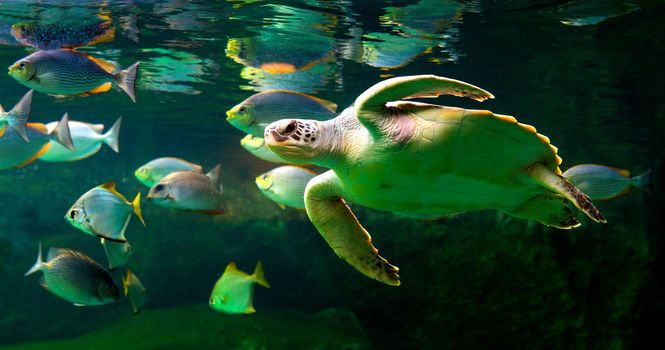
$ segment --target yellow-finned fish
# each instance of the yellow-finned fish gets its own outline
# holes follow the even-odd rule
[[[118,242],[127,242],[124,234],[132,215],[134,213],[145,226],[141,213],[140,204],[140,193],[137,194],[134,200],[130,202],[121,194],[116,189],[115,183],[109,182],[91,189],[81,196],[67,212],[65,219],[72,225],[85,233]]]
[[[269,162],[281,164],[287,164],[288,162],[282,159],[276,154],[268,149],[268,147],[266,146],[264,138],[260,137],[256,137],[248,133],[240,142],[241,146],[258,158]]]
[[[133,249],[128,241],[124,242],[116,242],[102,238],[101,237],[100,242],[103,246],[109,265],[109,270],[113,271],[118,267],[126,265],[130,259],[133,253]]]
[[[317,175],[317,174],[309,170],[296,166],[287,165],[276,168],[269,171],[256,177],[255,181],[258,187],[265,196],[278,204],[281,208],[290,207],[298,209],[305,209],[304,196],[305,189],[309,181]]]
[[[39,123],[26,123],[26,134],[31,142],[26,142],[14,128],[8,128],[3,137],[0,138],[0,170],[15,167],[22,167],[34,161],[47,151],[51,145],[50,141],[56,141],[71,150],[75,150],[70,134],[68,124],[68,117],[66,113],[52,131],[48,133],[46,125]]]
[[[202,169],[201,165],[195,164],[179,158],[173,157],[161,157],[153,160],[139,167],[135,172],[135,176],[140,182],[149,187],[153,187],[157,183],[166,176],[174,172],[181,171],[190,171],[198,173],[202,173]]]
[[[139,61],[123,71],[115,73],[116,66],[109,62],[101,60],[77,51],[60,49],[54,50],[38,51],[19,60],[9,67],[9,74],[20,83],[39,92],[58,95],[72,95],[91,94],[105,92],[111,89],[113,83],[126,92],[133,102],[136,102],[134,87]]]
[[[253,306],[253,294],[254,284],[257,283],[266,288],[271,288],[264,275],[261,261],[259,261],[252,275],[246,273],[237,269],[235,262],[230,262],[222,275],[215,284],[210,297],[209,306],[215,310],[229,314],[252,314],[256,312]]]
[[[632,178],[628,170],[593,164],[584,164],[574,166],[566,170],[562,175],[566,179],[578,188],[592,200],[610,200],[630,192],[633,187],[637,187],[651,195],[651,170]]]
[[[134,274],[132,270],[128,268],[126,276],[122,276],[122,282],[124,291],[124,295],[128,297],[132,305],[133,314],[138,314],[144,304],[146,291],[144,287],[138,277]]]
[[[298,92],[283,90],[270,90],[255,94],[246,99],[226,112],[227,116],[227,121],[235,127],[254,136],[259,137],[263,136],[265,127],[273,122],[278,120],[291,118],[296,119],[311,119],[324,121],[335,117],[337,105],[331,102]]]
[[[38,158],[42,161],[57,162],[65,162],[81,160],[92,156],[98,152],[102,147],[102,143],[106,144],[117,153],[119,149],[118,139],[122,118],[119,118],[106,133],[102,133],[105,125],[99,124],[95,125],[87,123],[75,121],[69,121],[68,125],[75,150],[70,150],[56,143],[51,142],[50,148]],[[56,124],[53,122],[45,125],[50,132],[55,128]]]
[[[218,185],[219,181],[219,172],[220,166],[218,165],[206,175],[189,171],[180,171],[172,173],[166,176],[150,189],[148,196],[148,200],[162,207],[195,212],[210,215],[221,215],[225,213],[225,207],[222,195],[222,186]]]
[[[46,290],[78,306],[101,305],[113,302],[119,299],[119,289],[108,271],[90,257],[76,250],[60,248],[50,248],[45,262],[42,257],[42,247],[40,242],[37,261],[25,275],[26,276],[41,270],[43,275],[39,282]]]
[[[0,138],[3,136],[8,126],[11,126],[25,141],[29,141],[26,129],[26,123],[29,118],[31,109],[31,103],[33,94],[33,90],[29,90],[9,112],[5,112],[0,104]]]

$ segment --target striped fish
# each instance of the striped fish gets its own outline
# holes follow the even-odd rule
[[[593,200],[610,200],[630,192],[633,187],[637,187],[649,194],[651,193],[651,170],[632,178],[629,171],[624,169],[618,169],[608,166],[592,164],[583,164],[574,166],[565,171],[562,176],[572,183]]]
[[[113,63],[107,62],[79,52],[62,49],[60,50],[49,50],[36,52],[19,60],[9,67],[9,75],[22,84],[42,93],[58,95],[84,95],[105,92],[111,89],[113,82],[127,93],[131,99],[135,102],[134,86],[139,62],[115,74],[116,67]]]
[[[31,142],[27,142],[13,129],[7,129],[3,137],[0,138],[0,170],[15,167],[21,167],[26,165],[38,158],[48,150],[51,145],[50,141],[55,141],[72,150],[76,150],[73,145],[68,126],[68,116],[66,113],[55,128],[49,133],[45,124],[39,123],[26,123],[26,134]]]

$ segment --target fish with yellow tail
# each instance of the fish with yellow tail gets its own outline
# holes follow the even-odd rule
[[[50,140],[57,142],[71,150],[75,150],[68,127],[68,116],[66,113],[57,125],[49,133],[45,124],[39,123],[26,123],[26,134],[31,142],[26,142],[17,131],[12,128],[7,129],[2,137],[0,137],[0,170],[14,167],[18,168],[29,164],[38,158],[47,151],[51,146]]]
[[[9,112],[5,112],[0,104],[0,137],[3,136],[8,126],[10,126],[17,132],[20,137],[26,141],[29,141],[26,129],[26,124],[30,114],[32,97],[33,95],[33,90],[29,90]]]
[[[148,196],[149,201],[163,207],[180,210],[196,212],[209,215],[221,215],[226,212],[222,194],[223,189],[219,181],[220,164],[215,167],[207,174],[202,174],[190,171],[180,171],[172,173],[162,179],[150,189]]]
[[[109,91],[114,83],[126,93],[136,103],[134,87],[139,61],[128,68],[116,73],[116,67],[113,63],[101,60],[80,52],[64,49],[40,51],[36,52],[19,60],[9,67],[9,75],[20,83],[39,92],[57,95],[82,95],[99,93]]]
[[[276,168],[256,177],[255,182],[257,186],[264,195],[276,203],[283,209],[287,207],[298,209],[305,209],[304,195],[306,187],[309,181],[318,175],[311,171],[301,167],[288,165]]]
[[[227,266],[223,274],[215,284],[210,297],[209,304],[214,310],[230,314],[252,314],[256,312],[253,305],[253,301],[254,283],[258,284],[266,288],[271,288],[264,275],[261,261],[259,261],[256,266],[253,274],[251,275],[237,269],[235,262],[230,262]]]
[[[135,172],[135,176],[140,182],[149,187],[153,187],[157,183],[166,176],[174,172],[181,171],[190,171],[198,173],[202,173],[202,169],[201,165],[195,164],[180,158],[174,157],[163,157],[154,159],[139,167]]]
[[[92,156],[98,152],[102,147],[102,143],[106,144],[117,153],[119,150],[118,138],[122,119],[120,117],[106,133],[103,133],[104,124],[92,124],[76,121],[69,121],[68,124],[75,150],[70,150],[56,143],[51,142],[51,147],[43,154],[38,159],[42,161],[55,162],[65,162],[81,160]],[[56,124],[53,122],[45,125],[49,131],[53,130]]]
[[[578,188],[592,200],[610,200],[628,193],[635,187],[640,189],[648,194],[651,194],[651,169],[637,176],[631,177],[630,172],[624,169],[619,169],[607,166],[594,164],[581,164],[572,167],[563,172],[562,176]]]
[[[133,313],[134,315],[139,314],[142,307],[145,301],[145,297],[146,291],[144,287],[138,277],[134,274],[132,270],[128,268],[126,275],[122,277],[122,282],[124,291],[124,295],[129,298],[132,305]]]
[[[134,200],[130,202],[121,194],[116,189],[115,183],[109,182],[92,189],[82,195],[66,213],[65,218],[70,224],[85,233],[107,239],[108,240],[122,243],[127,241],[124,235],[132,215],[135,214],[145,227],[145,223],[142,217],[140,205],[140,193],[137,194]]]
[[[37,261],[25,275],[26,276],[42,270],[43,274],[40,280],[40,285],[53,294],[78,306],[87,306],[108,304],[119,299],[119,289],[108,271],[90,257],[76,250],[53,247],[49,249],[46,261],[42,258],[42,247],[40,242]]]

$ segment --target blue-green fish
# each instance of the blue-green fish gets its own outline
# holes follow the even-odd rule
[[[75,250],[60,248],[50,248],[45,262],[42,257],[42,248],[40,242],[37,260],[33,266],[24,276],[40,271],[44,272],[39,282],[46,290],[78,306],[87,306],[108,304],[119,299],[119,289],[108,271],[87,255]]]
[[[103,246],[107,257],[108,262],[109,270],[113,271],[118,267],[126,265],[130,259],[133,253],[132,247],[128,241],[124,242],[117,242],[101,238],[100,242]]]
[[[153,160],[139,167],[135,172],[135,176],[140,182],[149,187],[153,187],[157,183],[166,176],[174,172],[181,171],[190,171],[198,173],[202,173],[202,168],[201,166],[176,157],[161,157]]]
[[[334,103],[301,93],[284,90],[270,90],[255,94],[246,99],[226,112],[228,122],[240,130],[258,137],[263,137],[265,127],[275,121],[290,118],[311,119],[324,121],[336,117],[335,111],[337,107]]]
[[[219,182],[219,176],[220,166],[218,165],[206,175],[190,171],[180,171],[172,173],[162,179],[150,189],[148,196],[149,201],[163,207],[180,210],[196,212],[209,215],[221,215],[225,213],[225,206],[222,195],[223,188]]]
[[[629,170],[619,169],[603,165],[587,164],[572,166],[561,175],[587,195],[592,200],[609,200],[628,193],[633,187],[637,187],[649,194],[651,193],[651,170],[631,178]]]
[[[115,29],[110,20],[105,22],[91,25],[83,25],[77,26],[73,25],[32,23],[25,22],[13,24],[11,30],[12,35],[20,44],[31,46],[38,49],[47,50],[65,48],[74,48],[84,46],[90,46],[105,42],[113,41],[115,37]]]
[[[39,92],[57,95],[75,95],[100,93],[110,90],[114,83],[124,90],[135,103],[135,97],[134,86],[139,62],[115,74],[116,65],[76,51],[62,49],[60,50],[49,50],[36,52],[19,60],[9,67],[9,75],[22,84]]]
[[[298,209],[305,209],[304,197],[305,189],[309,181],[317,175],[317,174],[309,170],[296,166],[287,165],[276,168],[269,171],[256,177],[255,182],[263,194],[270,199],[278,204],[281,208],[290,207]]]
[[[135,214],[145,226],[145,223],[141,215],[140,200],[140,193],[137,194],[134,200],[130,202],[121,194],[116,189],[115,183],[109,182],[91,189],[81,196],[67,212],[65,219],[72,225],[85,233],[118,242],[127,242],[124,234],[132,214]]]
[[[241,146],[258,158],[269,162],[276,163],[286,164],[289,163],[278,156],[278,155],[268,149],[268,147],[266,146],[264,138],[260,137],[256,137],[248,133],[240,142]]]
[[[61,120],[53,130],[49,133],[45,124],[37,123],[26,123],[26,134],[31,142],[27,142],[12,128],[6,130],[4,136],[0,138],[0,170],[15,167],[22,167],[32,162],[43,154],[49,149],[51,145],[50,141],[55,141],[72,150],[75,150],[70,135],[68,125],[68,117],[66,113]]]
[[[105,125],[99,124],[94,125],[87,123],[75,121],[69,121],[68,125],[75,150],[71,150],[56,143],[52,142],[50,148],[43,154],[39,158],[39,160],[53,162],[64,162],[80,160],[87,158],[97,153],[101,148],[103,142],[116,152],[120,151],[119,150],[118,138],[122,119],[120,117],[106,133],[102,133]],[[49,131],[53,130],[57,124],[53,122],[45,125]]]
[[[26,129],[26,124],[30,114],[31,108],[31,103],[33,94],[33,90],[29,90],[9,112],[5,112],[0,104],[0,138],[3,136],[8,126],[11,126],[25,141],[29,141]]]
[[[210,297],[209,304],[212,309],[229,314],[252,314],[256,312],[253,306],[253,300],[254,284],[257,283],[266,288],[271,288],[264,276],[261,262],[259,260],[252,276],[246,273],[237,269],[235,262],[229,263],[221,277],[215,284]]]
[[[146,291],[144,287],[138,277],[128,267],[126,276],[122,276],[122,282],[125,296],[129,298],[132,305],[133,311],[135,315],[139,313],[145,301],[145,297]]]

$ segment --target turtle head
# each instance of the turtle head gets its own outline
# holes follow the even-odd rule
[[[264,136],[267,147],[281,158],[290,162],[298,164],[312,164],[315,159],[319,156],[323,148],[321,135],[322,123],[315,120],[291,119],[284,119],[269,124],[265,129]]]

